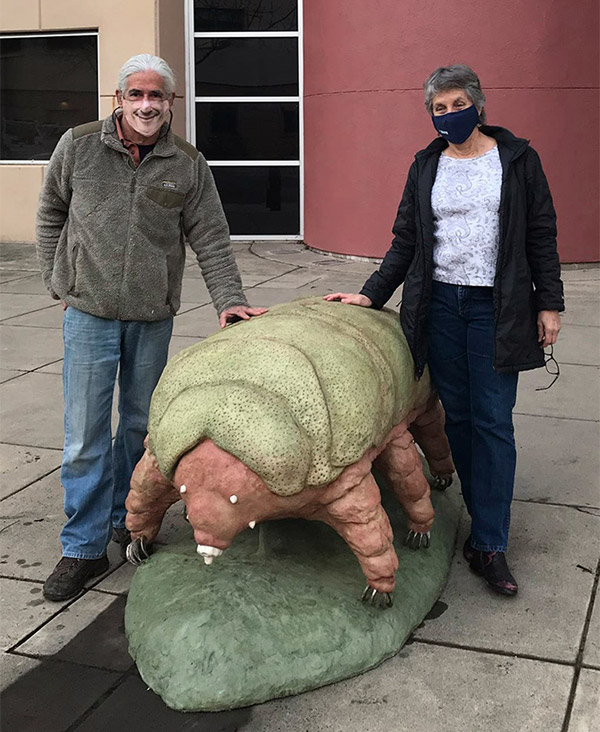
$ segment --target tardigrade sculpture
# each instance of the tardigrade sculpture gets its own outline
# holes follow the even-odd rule
[[[239,533],[269,519],[293,517],[324,521],[340,534],[355,555],[368,582],[362,598],[381,607],[391,605],[398,563],[390,523],[381,503],[379,489],[370,470],[373,465],[384,474],[407,515],[407,544],[412,548],[428,548],[434,515],[429,487],[415,443],[420,447],[440,488],[449,485],[454,468],[444,429],[444,413],[426,374],[416,381],[413,362],[396,314],[310,298],[272,308],[265,316],[231,326],[171,358],[153,395],[146,452],[135,469],[127,502],[127,524],[133,540],[128,549],[129,560],[137,564],[147,557],[168,506],[183,498],[199,553],[209,565],[224,552]]]

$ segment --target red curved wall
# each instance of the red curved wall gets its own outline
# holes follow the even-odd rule
[[[478,74],[487,97],[488,122],[509,128],[518,136],[527,137],[539,152],[550,184],[558,214],[560,255],[563,262],[599,261],[599,213],[598,0],[532,0],[507,0],[500,4],[463,0],[448,3],[407,0],[304,0],[305,108],[305,242],[310,246],[330,252],[367,256],[382,256],[391,243],[390,231],[409,166],[416,151],[424,147],[436,135],[423,105],[422,82],[435,67],[460,62],[470,64]]]

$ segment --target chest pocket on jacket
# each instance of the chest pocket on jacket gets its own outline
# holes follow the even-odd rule
[[[146,195],[157,204],[164,208],[182,208],[185,196],[181,193],[169,190],[148,187],[146,190]]]

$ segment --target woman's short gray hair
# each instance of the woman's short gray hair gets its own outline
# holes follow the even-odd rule
[[[482,124],[486,124],[486,114],[484,108],[486,98],[481,88],[479,79],[474,71],[468,66],[461,64],[437,68],[424,83],[425,105],[429,114],[433,114],[433,100],[436,95],[444,91],[455,89],[464,90],[467,95],[480,112],[480,120]]]
[[[130,58],[124,63],[119,72],[118,79],[118,87],[121,93],[125,93],[127,89],[128,79],[134,73],[149,71],[153,71],[159,74],[164,80],[164,88],[165,92],[169,97],[175,90],[175,77],[173,72],[169,65],[162,58],[149,54],[140,54]]]

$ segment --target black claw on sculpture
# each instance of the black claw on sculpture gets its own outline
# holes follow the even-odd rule
[[[416,550],[422,548],[428,548],[430,545],[431,536],[430,532],[416,532],[411,529],[408,533],[404,543],[411,549]]]
[[[382,609],[386,609],[393,606],[393,597],[392,593],[385,592],[381,592],[373,588],[368,584],[362,594],[362,601],[374,607]]]
[[[447,489],[452,483],[453,479],[452,475],[439,475],[434,477],[432,485],[433,489],[443,491]]]
[[[151,544],[147,543],[143,537],[141,537],[132,541],[126,548],[126,556],[128,562],[135,566],[139,566],[150,557],[152,550]]]

